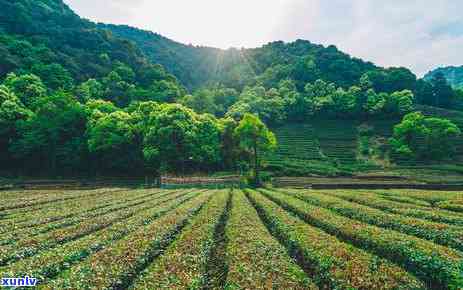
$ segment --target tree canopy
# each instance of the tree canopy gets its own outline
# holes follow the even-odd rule
[[[262,160],[265,153],[275,149],[277,145],[276,137],[257,116],[247,113],[246,113],[234,131],[235,136],[239,139],[241,148],[249,152],[252,157],[253,161],[254,181],[256,185],[260,185],[260,169]]]
[[[425,117],[421,112],[415,112],[409,114],[404,117],[401,123],[394,127],[394,134],[390,141],[394,152],[403,158],[419,160],[439,160],[452,157],[455,153],[456,145],[455,140],[461,133],[460,129],[451,121],[444,119],[432,117]]]

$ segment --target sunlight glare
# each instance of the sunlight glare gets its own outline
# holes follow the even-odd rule
[[[253,47],[258,42],[272,41],[272,35],[277,27],[282,14],[285,10],[285,4],[292,1],[274,0],[237,0],[233,1],[219,0],[187,1],[177,0],[165,1],[161,4],[145,0],[137,11],[146,11],[142,14],[134,16],[133,23],[146,23],[146,28],[155,31],[166,32],[166,37],[175,36],[175,40],[187,43],[200,44],[224,48],[233,47]],[[197,38],[203,40],[201,43],[196,43]]]

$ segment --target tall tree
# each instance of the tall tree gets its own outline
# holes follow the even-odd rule
[[[237,163],[240,156],[239,140],[234,136],[234,132],[237,126],[238,126],[238,122],[232,118],[225,118],[220,120],[222,129],[221,136],[221,141],[220,146],[223,165],[222,169],[237,169]]]
[[[196,115],[192,110],[180,105],[174,104],[165,104],[157,114],[150,119],[149,128],[144,139],[144,147],[145,155],[149,155],[151,162],[157,159],[163,170],[167,170],[171,171],[184,173],[186,164],[194,157],[195,145],[194,141],[197,133],[197,125],[198,121]]]
[[[250,152],[253,158],[254,182],[256,186],[260,186],[260,172],[261,162],[265,153],[275,149],[277,145],[276,137],[256,115],[246,113],[235,130],[235,135],[240,141],[240,146],[245,150]]]

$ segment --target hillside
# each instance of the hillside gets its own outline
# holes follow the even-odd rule
[[[141,30],[130,26],[106,24],[99,23],[98,28],[110,31],[115,36],[133,41],[141,49],[151,62],[164,66],[166,70],[175,75],[184,85],[190,89],[196,88],[208,82],[208,81],[216,71],[213,62],[217,61],[219,55],[226,53],[219,49],[203,47],[197,47],[176,42],[153,32]]]
[[[450,67],[445,67],[434,69],[436,70],[431,71],[424,76],[424,79],[428,80],[432,79],[432,77],[439,73],[442,73],[447,80],[453,87],[458,88],[463,88],[463,66],[448,66]]]
[[[279,149],[268,156],[267,169],[283,175],[301,176],[308,175],[335,176],[345,176],[370,174],[375,175],[400,176],[414,180],[430,182],[460,182],[463,177],[463,136],[459,137],[458,154],[453,160],[434,162],[400,160],[395,164],[390,164],[387,156],[382,155],[381,151],[387,144],[387,139],[392,136],[393,126],[399,123],[401,119],[390,119],[388,120],[371,120],[363,122],[354,120],[315,120],[305,123],[293,123],[273,128],[279,142]],[[463,112],[443,109],[427,106],[417,105],[416,109],[428,116],[447,118],[463,129]],[[362,140],[359,130],[360,126],[367,127],[371,130],[370,137]]]
[[[0,31],[0,77],[4,76],[7,72],[21,70],[33,71],[40,76],[46,78],[46,71],[43,67],[51,63],[60,64],[78,82],[106,75],[114,62],[119,61],[130,66],[134,71],[138,71],[149,62],[162,65],[179,79],[190,91],[207,84],[220,83],[225,86],[239,89],[258,81],[270,87],[283,78],[292,78],[302,87],[305,83],[321,78],[345,87],[355,84],[363,73],[379,69],[372,64],[350,56],[340,51],[334,46],[325,47],[301,40],[291,43],[275,42],[256,49],[236,49],[222,50],[214,48],[189,46],[171,40],[157,34],[126,26],[98,24],[81,18],[60,0],[26,0],[12,1],[0,0],[3,9],[0,13],[0,21],[3,25]]]
[[[58,64],[68,72],[76,84],[91,78],[99,78],[108,74],[117,62],[125,63],[137,73],[142,72],[147,64],[160,64],[170,73],[177,77],[182,84],[191,91],[207,85],[219,84],[225,87],[241,90],[247,85],[261,84],[268,88],[275,88],[282,79],[290,79],[294,81],[298,89],[302,91],[306,83],[321,79],[345,88],[358,84],[362,75],[368,73],[376,90],[391,92],[404,89],[416,90],[416,76],[406,68],[394,68],[384,69],[366,61],[351,56],[339,50],[334,45],[326,46],[318,45],[306,40],[300,40],[290,43],[278,41],[257,48],[224,50],[206,47],[197,47],[176,42],[158,34],[131,27],[106,24],[97,24],[79,17],[61,0],[26,0],[12,1],[0,0],[3,8],[0,12],[0,23],[4,23],[0,32],[0,78],[10,71],[31,71],[44,79],[48,77],[52,65]]]
[[[355,84],[365,72],[382,70],[373,64],[353,57],[340,51],[334,46],[325,47],[321,45],[317,45],[305,40],[298,40],[291,43],[273,42],[258,48],[248,49],[233,49],[223,50],[206,47],[197,47],[176,42],[154,33],[127,26],[122,26],[99,24],[100,28],[109,30],[115,35],[134,41],[152,62],[161,64],[171,73],[181,80],[188,88],[193,89],[209,83],[220,83],[226,86],[242,89],[244,85],[249,85],[259,81],[270,87],[281,79],[286,77],[295,80],[301,86],[309,81],[313,81],[319,78],[336,83],[341,86],[349,86]]]
[[[0,21],[1,25],[0,34],[0,78],[10,71],[31,71],[43,78],[47,79],[52,64],[58,64],[67,71],[75,81],[81,82],[90,78],[101,77],[110,72],[113,64],[118,61],[126,64],[136,71],[148,63],[139,49],[129,41],[118,38],[100,29],[93,23],[79,17],[65,4],[60,0],[20,0],[16,1],[0,0]]]
[[[377,164],[361,154],[358,128],[361,124],[370,126],[373,131],[373,136],[380,138],[385,138],[390,137],[392,130],[392,126],[398,122],[398,120],[394,120],[371,122],[362,122],[355,120],[314,120],[310,122],[303,124],[298,123],[288,124],[274,129],[279,142],[279,149],[269,157],[268,165],[270,169],[289,175],[304,175],[309,174],[339,176],[340,175],[350,175],[360,171],[379,169],[383,167],[379,164]]]

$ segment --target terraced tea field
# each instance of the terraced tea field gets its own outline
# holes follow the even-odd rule
[[[299,176],[308,174],[333,175],[360,170],[378,169],[379,167],[372,164],[368,164],[358,159],[359,149],[358,132],[357,128],[361,123],[357,121],[345,120],[341,122],[338,120],[315,120],[308,123],[303,123],[289,124],[274,129],[279,144],[278,149],[267,156],[267,165],[270,170],[294,176]],[[390,134],[395,121],[387,121],[369,122],[377,135]]]
[[[390,176],[399,170],[398,174],[414,179],[431,181],[437,183],[459,183],[458,180],[462,178],[463,166],[463,137],[457,139],[456,156],[450,160],[440,162],[418,161],[400,158],[397,154],[391,153],[388,160],[393,162],[395,166],[383,166],[389,162],[377,162],[385,156],[367,160],[361,153],[360,138],[358,129],[360,125],[367,125],[375,139],[385,143],[393,134],[393,127],[402,121],[396,118],[383,120],[366,120],[362,121],[348,120],[315,120],[305,123],[289,123],[279,127],[272,128],[276,135],[278,142],[278,148],[275,152],[269,153],[266,159],[267,170],[275,172],[280,176],[305,176],[309,175],[332,176],[344,176],[352,174],[386,170]],[[449,119],[463,130],[463,112],[455,111],[426,106],[417,105],[416,109],[426,115]],[[439,178],[439,171],[444,172],[448,177]]]
[[[398,191],[317,191],[287,189],[233,190],[180,189],[174,190],[147,189],[100,189],[76,191],[1,191],[0,218],[0,277],[34,277],[39,279],[38,289],[463,289],[463,193],[408,190]]]

